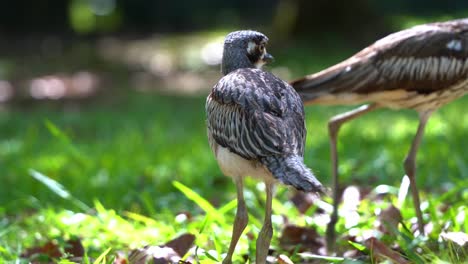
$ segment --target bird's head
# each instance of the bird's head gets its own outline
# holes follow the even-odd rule
[[[249,30],[230,32],[225,38],[223,52],[222,64],[221,68],[224,75],[228,74],[230,72],[240,68],[261,68],[263,65],[273,61],[273,56],[266,52],[266,47],[268,39],[263,33]]]

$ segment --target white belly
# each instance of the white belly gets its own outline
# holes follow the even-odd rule
[[[219,166],[224,175],[231,177],[244,177],[249,176],[261,180],[265,182],[275,182],[277,181],[266,167],[258,161],[247,160],[240,156],[232,152],[228,149],[219,145],[214,139],[209,130],[208,131],[208,141],[210,145],[212,151],[215,156]]]
[[[240,156],[230,151],[226,148],[217,145],[216,158],[221,169],[224,174],[231,177],[235,177],[250,176],[255,178],[259,178],[263,180],[272,180],[273,178],[271,174],[260,162],[247,160]]]
[[[241,177],[250,176],[256,178],[265,182],[272,182],[276,181],[272,175],[269,171],[264,165],[257,161],[248,160],[232,152],[228,149],[221,146],[216,143],[209,133],[208,134],[210,145],[218,163],[221,170],[226,176],[233,177]]]

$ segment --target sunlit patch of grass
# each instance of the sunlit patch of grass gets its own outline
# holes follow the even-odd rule
[[[115,250],[122,249],[130,249],[153,244],[163,244],[185,229],[178,224],[170,223],[174,220],[167,218],[149,223],[135,219],[134,215],[125,218],[111,209],[106,209],[96,201],[95,213],[78,213],[67,210],[58,210],[50,208],[41,210],[30,217],[22,219],[9,227],[6,232],[2,234],[2,241],[8,241],[7,245],[13,248],[22,246],[16,250],[21,251],[28,247],[33,247],[58,238],[63,240],[78,237],[90,256],[97,256],[106,248],[111,247]],[[1,255],[8,261],[17,258],[20,252],[17,252],[18,255]]]
[[[235,188],[230,179],[222,175],[207,144],[204,108],[205,96],[177,97],[132,92],[107,102],[90,102],[72,109],[55,104],[34,105],[24,109],[13,108],[0,112],[0,171],[2,178],[0,189],[0,259],[15,261],[25,248],[59,237],[80,236],[90,257],[110,256],[118,250],[139,247],[146,244],[161,244],[185,231],[197,235],[198,259],[204,263],[214,263],[226,254],[235,212]],[[434,227],[427,241],[419,240],[399,230],[402,234],[393,239],[409,257],[415,251],[414,262],[419,258],[457,263],[458,259],[466,261],[466,252],[439,239],[441,231],[468,232],[467,208],[463,201],[468,200],[467,185],[468,169],[466,133],[468,129],[468,113],[463,110],[468,98],[463,98],[437,111],[430,120],[418,156],[418,184],[422,191],[425,219],[432,222]],[[343,126],[339,135],[340,180],[344,185],[353,184],[374,187],[382,184],[397,188],[404,174],[402,163],[414,136],[418,120],[416,113],[409,111],[377,110]],[[308,133],[305,160],[320,180],[328,187],[330,182],[330,168],[327,120],[334,115],[352,108],[312,106],[306,108]],[[274,200],[273,223],[275,233],[271,247],[286,254],[279,245],[278,238],[286,219],[296,225],[316,227],[322,236],[327,224],[314,217],[315,208],[302,216],[289,200],[291,193],[288,188],[280,187]],[[236,260],[243,261],[242,254],[255,255],[255,240],[263,221],[265,195],[261,184],[249,179],[246,183],[245,196],[250,215],[250,222],[237,247]],[[325,51],[309,53],[310,47],[302,46],[290,53],[286,48],[278,51],[278,63],[288,65],[295,77],[319,70],[351,54],[349,50],[330,52],[331,56],[321,59]],[[360,220],[353,232],[360,235],[374,231],[375,213],[391,203],[396,204],[395,193],[390,193],[388,199],[378,203],[371,199],[364,199],[359,206]],[[30,168],[60,183],[74,199],[65,199],[32,177]],[[410,226],[415,217],[411,199],[407,198],[400,208],[405,225]],[[336,229],[344,237],[351,231],[345,227],[345,219],[340,219]],[[338,242],[345,249],[353,248],[344,239]],[[216,39],[218,32],[210,37]]]
[[[79,113],[60,113],[43,108],[26,116],[20,112],[3,115],[0,124],[16,126],[17,130],[2,129],[2,161],[12,165],[3,167],[7,186],[16,186],[0,192],[2,224],[0,251],[2,259],[14,260],[27,247],[58,237],[80,236],[90,256],[96,257],[112,246],[112,253],[119,248],[133,248],[148,244],[160,244],[183,232],[190,232],[197,235],[198,256],[200,261],[212,261],[221,259],[227,248],[235,212],[235,191],[230,179],[221,174],[206,143],[203,108],[203,98],[180,99],[153,97],[132,97],[127,111],[110,110],[103,106]],[[434,221],[434,229],[429,241],[416,241],[413,237],[395,240],[410,253],[416,246],[427,245],[418,255],[435,257],[449,261],[454,256],[435,253],[450,249],[439,239],[438,234],[445,230],[467,232],[468,220],[459,215],[466,214],[467,209],[463,202],[468,194],[463,189],[467,172],[464,133],[465,124],[457,121],[467,116],[458,110],[467,100],[463,99],[440,110],[429,123],[429,131],[421,147],[418,175],[423,191],[423,201],[429,203],[425,210],[427,220]],[[397,186],[403,174],[401,162],[411,142],[417,121],[416,114],[391,111],[377,111],[345,126],[340,135],[341,182],[347,183],[377,175],[375,185],[386,184]],[[322,181],[329,182],[329,151],[326,123],[329,117],[347,108],[308,108],[308,136],[306,161]],[[316,221],[311,214],[301,215],[288,199],[290,193],[287,188],[280,187],[274,202],[274,236],[271,247],[280,250],[278,239],[285,216],[298,225],[315,226],[323,235],[326,223]],[[247,180],[245,195],[251,218],[245,233],[257,235],[262,225],[264,193],[257,181]],[[93,208],[93,212],[85,211],[70,200],[62,199],[28,175],[28,168],[34,168],[62,184],[75,198]],[[360,224],[353,228],[361,235],[374,229],[375,212],[386,206],[365,199],[360,205]],[[255,241],[244,235],[239,242],[238,251],[254,256]],[[415,218],[411,200],[407,200],[400,209],[408,227]],[[349,231],[341,218],[337,226],[339,234],[347,234]],[[174,220],[180,212],[190,212],[192,218],[179,221]],[[187,189],[174,187],[173,180],[181,182]],[[392,131],[402,123],[405,133]],[[24,210],[32,210],[36,213],[24,215]],[[448,192],[444,191],[446,181],[450,183]],[[451,204],[446,211],[436,209]],[[447,127],[442,134],[437,127]],[[443,160],[453,155],[456,159]],[[346,246],[346,241],[341,241],[339,245]]]

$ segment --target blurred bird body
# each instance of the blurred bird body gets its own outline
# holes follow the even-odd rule
[[[374,102],[384,107],[395,109],[409,108],[421,112],[436,109],[453,100],[466,94],[468,86],[468,19],[428,24],[418,26],[392,34],[376,42],[350,58],[338,64],[320,72],[292,82],[293,87],[301,94],[305,104],[323,104],[334,105],[357,104]]]
[[[329,132],[330,136],[334,201],[334,210],[327,231],[327,241],[330,247],[334,245],[334,226],[337,220],[338,193],[338,160],[336,143],[338,131],[342,124],[375,109],[383,107],[394,109],[413,109],[419,113],[419,125],[411,147],[404,161],[404,169],[410,180],[410,185],[418,221],[418,231],[423,234],[423,220],[415,178],[416,172],[416,155],[427,122],[432,113],[440,107],[452,101],[465,95],[468,91],[468,19],[461,19],[451,21],[421,25],[392,34],[376,42],[343,62],[322,71],[297,80],[291,83],[301,96],[305,104],[344,105],[369,104],[336,116],[329,121]]]
[[[265,35],[254,31],[238,31],[229,34],[225,40],[222,66],[223,78],[215,85],[206,102],[208,140],[221,169],[224,174],[233,178],[237,188],[238,206],[233,231],[233,235],[227,256],[223,263],[230,263],[237,242],[247,223],[248,216],[243,196],[243,177],[250,176],[264,181],[267,195],[265,221],[257,241],[257,248],[256,259],[257,263],[265,263],[272,234],[271,215],[271,208],[274,185],[278,182],[293,186],[299,190],[321,192],[323,187],[308,168],[304,165],[303,160],[306,133],[302,100],[291,86],[271,73],[258,69],[264,64],[273,58],[266,52],[265,46],[268,39]]]

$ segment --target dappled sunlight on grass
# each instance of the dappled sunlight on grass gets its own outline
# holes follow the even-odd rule
[[[111,255],[121,249],[138,248],[146,244],[159,245],[185,232],[196,235],[196,247],[190,250],[189,255],[198,257],[202,263],[216,263],[227,250],[235,214],[236,191],[231,179],[222,175],[207,143],[204,107],[207,92],[219,76],[219,44],[226,31],[180,36],[161,36],[133,41],[103,40],[100,52],[106,62],[123,61],[130,70],[130,75],[111,74],[112,82],[103,84],[103,99],[77,102],[47,100],[41,104],[31,103],[24,107],[11,104],[0,111],[0,165],[3,183],[0,193],[0,256],[13,261],[28,247],[52,240],[66,239],[78,236],[90,255],[95,258],[111,246]],[[468,114],[464,109],[468,98],[463,98],[435,112],[430,120],[417,158],[418,172],[417,180],[421,190],[425,217],[432,230],[427,241],[419,240],[402,225],[414,230],[415,215],[410,197],[404,197],[402,204],[398,204],[397,194],[404,171],[402,163],[416,131],[418,120],[417,114],[410,111],[377,110],[343,126],[339,135],[340,179],[344,187],[351,184],[357,187],[343,199],[354,198],[353,208],[341,206],[338,226],[340,254],[350,251],[357,256],[362,256],[348,241],[365,244],[367,238],[374,236],[398,248],[413,261],[425,254],[433,259],[452,260],[449,246],[439,235],[443,232],[467,232],[468,225],[466,201],[468,197],[466,189],[468,173],[467,148]],[[289,224],[316,230],[319,247],[329,220],[331,197],[323,197],[323,201],[315,201],[301,213],[292,200],[293,190],[280,185],[273,203],[273,235],[272,248],[276,254],[284,253],[297,261],[304,260],[293,250],[283,248],[280,241],[283,228]],[[284,43],[273,49],[277,62],[271,70],[287,79],[320,70],[354,53],[340,43],[323,49],[295,43]],[[331,181],[327,120],[334,115],[352,108],[312,106],[306,108],[308,129],[305,161],[327,187]],[[264,217],[264,186],[249,178],[245,185],[245,197],[250,216],[250,222],[238,245],[236,258],[239,262],[255,255],[255,241]],[[396,225],[399,233],[391,235],[379,231],[377,224],[381,215],[393,203],[403,216],[402,223]],[[4,83],[0,83],[0,102],[8,91]],[[44,178],[55,181],[60,184],[51,189]],[[47,79],[51,75],[37,74],[37,78]],[[155,91],[169,92],[173,96],[163,95]],[[64,188],[69,194],[56,195]],[[72,70],[64,82],[74,77]],[[49,91],[47,87],[38,88],[32,90]]]
[[[116,107],[114,104],[92,104],[74,111],[56,111],[51,106],[37,106],[34,111],[0,113],[1,138],[0,143],[1,164],[6,186],[16,186],[0,192],[1,212],[13,215],[28,208],[38,211],[26,222],[7,222],[7,233],[1,237],[15,245],[19,239],[27,245],[56,236],[96,234],[96,237],[82,236],[90,252],[101,252],[111,244],[136,247],[144,243],[159,243],[184,231],[198,234],[196,244],[213,254],[225,252],[234,216],[232,204],[221,224],[212,219],[202,233],[205,211],[183,196],[171,183],[177,179],[208,201],[218,210],[235,198],[234,184],[219,171],[206,140],[203,108],[204,98],[167,97],[158,95],[150,96],[132,93]],[[459,111],[466,102],[464,98],[439,110],[430,121],[418,158],[418,181],[421,187],[423,201],[430,201],[426,210],[452,203],[454,209],[431,211],[431,219],[436,221],[434,236],[441,230],[463,231],[467,229],[466,219],[456,220],[467,208],[456,206],[462,199],[456,198],[466,184],[463,179],[468,175],[465,151],[468,143],[465,139],[466,129],[466,113]],[[412,139],[418,121],[415,113],[379,110],[344,126],[340,134],[340,180],[345,184],[356,183],[360,186],[376,187],[382,183],[397,187],[403,175],[402,161]],[[307,109],[308,140],[305,160],[324,183],[330,182],[329,148],[326,124],[329,117],[346,109],[342,107],[311,107]],[[276,234],[280,234],[286,215],[289,221],[301,226],[314,226],[323,235],[328,217],[311,212],[301,216],[289,199],[292,190],[280,186],[274,205],[274,226]],[[100,218],[88,212],[85,217],[79,213],[81,209],[75,202],[60,198],[27,174],[30,167],[59,182],[79,201],[89,206],[95,204],[94,199],[98,199],[105,209]],[[384,209],[388,202],[376,203],[365,198],[359,205],[359,224],[347,228],[344,219],[338,222],[338,231],[366,237],[374,230],[375,211]],[[247,234],[256,234],[262,225],[264,193],[256,181],[250,180],[246,183],[246,200],[251,216]],[[404,220],[409,227],[414,217],[411,201],[407,199],[401,209]],[[253,253],[255,242],[245,236],[239,244],[239,251]],[[140,223],[143,218],[136,219],[125,211],[148,217],[157,222]],[[182,212],[190,212],[191,216],[179,222],[173,220]],[[438,200],[448,190],[453,195]],[[277,238],[273,238],[273,248],[279,248]],[[45,229],[35,230],[39,222]],[[104,230],[116,228],[120,230],[109,232]],[[212,234],[216,234],[216,240],[212,240]],[[452,223],[447,227],[443,221]]]
[[[215,207],[207,200],[187,186],[174,182],[174,186],[178,189],[181,200],[188,200],[202,209],[203,213],[194,215],[189,214],[181,218],[170,209],[160,210],[151,217],[128,211],[117,212],[113,209],[106,208],[98,201],[94,201],[93,209],[86,212],[76,212],[62,209],[44,208],[29,217],[18,219],[15,225],[9,225],[0,235],[4,240],[14,243],[20,240],[24,248],[15,249],[20,251],[48,241],[61,241],[79,238],[89,256],[98,256],[107,248],[112,247],[110,255],[114,255],[121,248],[128,249],[122,254],[127,254],[131,249],[140,248],[146,245],[161,245],[171,239],[184,233],[196,234],[196,247],[190,249],[189,256],[194,256],[204,263],[210,262],[213,258],[220,260],[227,247],[225,241],[229,241],[236,202],[231,201]],[[426,240],[413,238],[403,227],[411,228],[413,216],[411,206],[404,206],[395,210],[403,215],[402,224],[396,223],[396,233],[387,233],[380,228],[383,215],[388,209],[389,202],[396,203],[395,190],[391,187],[380,186],[369,193],[360,187],[354,187],[352,194],[355,198],[351,209],[347,207],[345,202],[340,208],[340,218],[337,227],[342,237],[338,242],[351,252],[353,247],[345,245],[348,240],[365,246],[368,238],[375,237],[388,243],[397,245],[413,262],[422,257],[433,260],[438,259],[455,260],[466,257],[462,254],[450,255],[458,249],[449,243],[444,242],[451,234],[441,240],[438,235],[444,231],[463,232],[468,224],[466,216],[468,210],[461,200],[453,201],[458,194],[468,195],[461,186],[440,198],[423,197],[431,204],[423,211],[431,215],[431,232]],[[323,233],[327,222],[317,220],[317,213],[300,214],[292,203],[288,201],[286,188],[280,187],[277,198],[273,200],[273,226],[276,234],[273,239],[272,248],[277,252],[287,254],[293,259],[300,260],[299,255],[284,250],[279,242],[283,228],[287,225],[295,224],[299,226],[315,227]],[[242,236],[237,251],[254,254],[255,241],[253,237],[259,232],[263,215],[261,209],[264,197],[263,187],[249,178],[246,185],[246,198],[251,221],[246,230],[246,236]],[[355,212],[358,221],[350,224],[350,211]],[[442,254],[435,256],[432,250],[442,250]],[[0,253],[7,260],[15,257]],[[425,241],[429,241],[428,246],[418,246]],[[1,241],[0,247],[11,247]],[[238,260],[244,259],[241,255],[235,255]]]
[[[3,239],[14,241],[18,239],[22,241],[22,247],[31,247],[36,245],[37,241],[45,242],[52,238],[56,238],[65,240],[71,238],[78,237],[90,255],[94,255],[99,252],[101,248],[111,246],[116,249],[122,247],[135,248],[150,244],[162,244],[183,230],[183,225],[174,224],[172,219],[162,215],[155,220],[134,214],[123,214],[127,217],[120,215],[113,210],[104,208],[97,200],[94,207],[96,211],[93,213],[78,213],[67,210],[58,210],[50,208],[41,210],[31,217],[20,220],[22,228],[17,230],[18,227],[14,227],[3,234]],[[31,235],[29,232],[35,232]],[[173,226],[172,230],[169,226]]]
[[[17,117],[22,113],[7,114],[6,119],[2,119],[2,124],[15,125],[20,132],[2,130],[3,136],[2,145],[5,149],[2,160],[12,165],[5,168],[4,172],[9,180],[8,184],[14,184],[18,181],[22,182],[16,190],[8,190],[0,195],[13,210],[17,207],[11,204],[15,195],[9,191],[26,192],[34,183],[32,179],[27,177],[27,171],[20,168],[34,168],[67,185],[71,191],[88,202],[98,194],[104,204],[128,204],[139,188],[160,195],[171,192],[170,180],[177,177],[198,182],[197,178],[206,180],[201,186],[208,186],[213,178],[206,169],[215,166],[206,141],[202,107],[195,111],[189,109],[203,105],[203,99],[181,101],[177,106],[156,97],[148,100],[144,107],[136,107],[129,111],[114,111],[112,106],[91,112],[83,111],[69,113],[51,112],[45,107],[31,115],[29,120]],[[151,166],[166,166],[168,173],[146,177],[145,172]],[[176,119],[171,119],[171,112],[157,111],[164,105],[188,110],[177,112]],[[56,131],[55,136],[49,132],[41,116],[47,116]],[[33,195],[47,203],[48,196],[38,188],[33,188],[40,192]],[[91,190],[82,192],[83,179],[90,178]],[[177,121],[183,114],[186,125],[193,126],[191,130],[184,129]],[[192,152],[197,150],[204,155],[194,156]],[[123,193],[123,201],[113,193]],[[18,144],[22,147],[14,151],[13,146]],[[154,104],[159,105],[156,109],[150,106]],[[6,142],[19,142],[12,145]],[[115,116],[114,121],[108,116]]]

